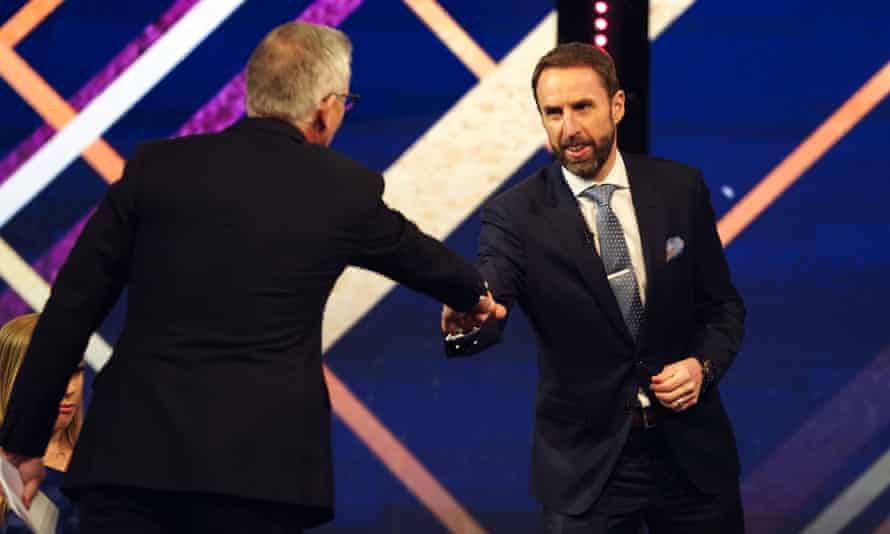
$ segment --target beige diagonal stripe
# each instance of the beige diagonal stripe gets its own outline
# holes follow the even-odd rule
[[[556,43],[556,12],[551,12],[495,69],[488,74],[386,171],[386,201],[418,224],[423,230],[437,238],[444,239],[493,192],[522,166],[546,141],[530,91],[531,72],[540,57]],[[381,300],[395,284],[375,274],[350,267],[338,281],[325,312],[323,348],[327,350]],[[404,0],[445,43],[474,72],[481,67],[474,67],[477,55],[465,52],[479,47],[465,45],[467,36],[445,12],[432,0]],[[650,40],[654,40],[692,4],[695,0],[653,0],[650,5]]]
[[[654,41],[669,26],[693,4],[696,0],[651,0],[649,10],[649,40]]]

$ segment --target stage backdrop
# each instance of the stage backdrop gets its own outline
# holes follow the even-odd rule
[[[890,335],[887,328],[890,172],[890,4],[878,0],[850,3],[825,0],[746,2],[652,0],[652,153],[701,167],[711,190],[735,279],[750,309],[746,345],[721,388],[736,428],[744,468],[743,488],[751,532],[890,532]],[[272,26],[296,18],[341,27],[355,44],[353,90],[363,95],[333,146],[387,175],[387,201],[468,257],[474,256],[481,202],[549,161],[527,84],[535,60],[555,43],[553,3],[544,1],[406,0],[230,0],[9,2],[0,4],[0,226],[0,320],[39,306],[83,222],[139,141],[221,129],[243,114],[243,67],[252,48]],[[329,382],[337,415],[334,433],[338,516],[319,533],[533,532],[539,509],[528,493],[532,401],[537,375],[533,335],[522,316],[512,317],[504,344],[473,360],[445,361],[437,331],[438,305],[364,273],[348,272],[330,301],[325,331]],[[123,298],[90,349],[89,362],[100,366],[119,330],[125,303]]]

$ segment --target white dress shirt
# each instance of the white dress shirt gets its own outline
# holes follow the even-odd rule
[[[581,195],[584,191],[595,185],[610,184],[617,186],[612,196],[610,205],[621,226],[627,246],[631,263],[639,289],[641,302],[645,306],[647,281],[640,234],[632,198],[632,193],[625,165],[620,152],[618,152],[613,167],[602,182],[596,182],[579,177],[562,166],[563,177],[578,202],[581,212],[594,239],[596,250],[599,255],[600,247],[596,225],[597,205],[595,201]],[[647,408],[650,404],[649,399],[641,388],[638,392],[638,397],[642,406]],[[621,273],[612,273],[610,277]]]

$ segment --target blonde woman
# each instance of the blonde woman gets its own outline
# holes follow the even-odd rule
[[[40,489],[59,506],[60,516],[57,534],[76,534],[79,530],[79,522],[75,507],[61,492],[60,488],[63,475],[66,470],[79,434],[83,418],[82,399],[84,366],[82,362],[69,381],[65,394],[59,405],[59,410],[51,438],[44,457],[47,474]],[[39,315],[29,314],[12,319],[0,328],[0,421],[3,420],[16,376],[22,363]],[[19,518],[10,512],[4,499],[0,496],[0,532],[9,534],[29,532]]]

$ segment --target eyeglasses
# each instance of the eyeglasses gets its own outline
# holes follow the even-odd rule
[[[357,103],[360,99],[360,95],[356,93],[352,93],[344,94],[333,93],[334,97],[341,98],[344,100],[344,111],[348,111],[352,109]]]

